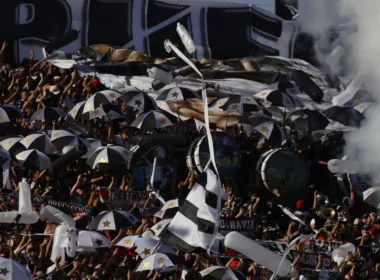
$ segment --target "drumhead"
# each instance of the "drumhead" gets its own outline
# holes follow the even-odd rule
[[[269,191],[273,192],[274,189],[278,189],[281,193],[290,194],[304,190],[307,186],[309,178],[309,170],[305,161],[299,153],[292,149],[276,149],[270,151],[262,156],[263,157],[260,169],[262,182]]]
[[[199,171],[195,168],[196,164],[194,160],[194,150],[196,145],[203,136],[202,137],[198,137],[194,140],[191,143],[187,152],[186,157],[186,164],[189,170],[193,168],[194,168],[195,172],[195,175],[199,175]]]
[[[222,176],[231,176],[236,173],[239,167],[241,158],[241,154],[239,149],[235,140],[227,134],[222,132],[211,133],[214,146],[215,159],[218,169],[219,174]],[[196,169],[200,175],[203,171],[203,170],[208,163],[210,159],[210,154],[208,144],[207,137],[206,135],[199,139],[194,148],[194,161]]]
[[[267,157],[270,154],[277,150],[278,149],[272,149],[270,150],[269,150],[262,154],[258,160],[257,164],[256,165],[256,171],[260,171],[261,173],[261,167],[263,162]]]

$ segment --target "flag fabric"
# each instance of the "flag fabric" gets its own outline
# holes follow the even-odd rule
[[[174,217],[178,211],[180,206],[180,204],[179,199],[175,199],[165,202],[164,204],[160,210],[153,216],[155,216],[161,219],[170,219]]]
[[[207,250],[212,245],[211,250],[215,252],[219,252],[219,239],[212,244],[211,243],[215,240],[213,236],[219,214],[217,210],[218,196],[221,187],[219,178],[214,170],[208,167],[203,172],[193,187],[166,230],[161,239],[167,245],[176,250],[178,249],[187,252],[197,252]]]

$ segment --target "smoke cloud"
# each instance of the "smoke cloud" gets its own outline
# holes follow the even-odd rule
[[[347,138],[348,144],[346,148],[346,153],[351,153],[358,148],[358,159],[361,165],[362,171],[371,175],[375,184],[380,183],[380,92],[380,58],[379,54],[380,48],[380,39],[378,35],[378,29],[380,25],[380,1],[376,0],[357,1],[355,0],[340,0],[339,5],[341,14],[347,17],[357,25],[357,32],[350,35],[349,40],[351,44],[351,53],[349,54],[353,59],[352,67],[358,70],[365,79],[367,88],[375,101],[377,103],[366,111],[366,121],[359,130],[355,132],[351,132]]]
[[[349,133],[346,138],[347,144],[344,152],[351,156],[355,151],[355,157],[361,169],[361,173],[371,174],[375,184],[380,184],[380,58],[380,39],[378,35],[380,23],[380,0],[367,0],[363,1],[353,0],[299,0],[301,28],[315,38],[315,51],[319,62],[329,64],[333,71],[342,75],[348,87],[346,91],[335,97],[334,102],[340,105],[353,97],[358,88],[362,86],[371,94],[375,104],[365,111],[366,120],[359,130]],[[356,27],[354,31],[341,32],[332,44],[329,30],[334,26],[346,24]],[[330,54],[339,46],[344,46],[344,62],[337,63]],[[335,53],[343,53],[338,48]]]
[[[336,26],[346,22],[345,17],[341,18],[339,10],[339,0],[320,0],[316,1],[308,0],[299,0],[300,18],[299,18],[302,31],[312,35],[315,41],[315,51],[317,58],[321,63],[325,62],[328,56],[335,46],[331,46],[330,30],[332,26]]]

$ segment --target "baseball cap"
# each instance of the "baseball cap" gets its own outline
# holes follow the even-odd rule
[[[370,228],[370,226],[369,225],[365,225],[361,228],[364,230],[369,230]]]

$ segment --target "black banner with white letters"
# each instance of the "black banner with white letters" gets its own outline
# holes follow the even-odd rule
[[[232,231],[236,231],[240,233],[249,237],[255,230],[256,223],[254,219],[244,219],[228,218],[222,217],[220,218],[219,227],[219,232],[223,235],[225,235]]]
[[[50,205],[59,209],[66,213],[84,213],[88,214],[91,210],[92,208],[88,207],[85,205],[69,202],[56,200],[50,197],[46,196],[35,195],[31,195],[31,197],[32,205],[39,208],[43,205]],[[17,199],[19,197],[17,192],[9,193],[0,192],[0,201],[8,201],[12,198]]]
[[[144,191],[127,191],[115,189],[101,188],[99,188],[99,196],[101,200],[103,203],[107,203],[113,205],[129,205],[131,206],[135,204],[144,204],[145,202],[149,197],[151,193],[152,192]]]
[[[108,44],[126,48],[131,48],[144,52],[153,57],[168,57],[163,45],[164,40],[169,39],[175,44],[181,45],[179,37],[176,32],[177,21],[185,26],[194,40],[197,50],[197,57],[214,58],[220,59],[265,54],[289,57],[293,56],[293,47],[296,31],[296,22],[285,21],[273,14],[255,6],[209,2],[180,4],[170,0],[126,0],[122,1],[102,0],[3,0],[0,4],[0,17],[2,26],[7,27],[0,29],[0,40],[7,40],[9,45],[7,52],[7,61],[15,63],[29,56],[29,50],[34,50],[38,58],[41,54],[41,48],[50,41],[72,29],[80,30],[79,39],[65,47],[62,51],[71,52],[83,47],[94,44]]]
[[[34,206],[49,205],[57,208],[61,210],[66,213],[84,213],[88,214],[91,210],[91,208],[87,207],[87,206],[70,202],[60,201],[55,200],[48,197],[33,195],[32,198],[32,205]]]

